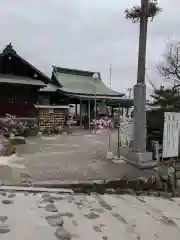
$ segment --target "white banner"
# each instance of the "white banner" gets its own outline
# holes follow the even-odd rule
[[[179,155],[179,142],[180,124],[180,113],[166,112],[165,115],[164,125],[163,140],[163,158],[176,157]]]

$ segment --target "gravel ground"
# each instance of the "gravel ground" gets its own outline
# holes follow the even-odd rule
[[[15,160],[16,164],[24,165],[26,167],[19,170],[22,178],[30,178],[34,181],[63,180],[77,180],[81,181],[86,180],[91,180],[112,179],[125,176],[128,177],[147,176],[152,175],[152,171],[148,170],[144,171],[137,168],[125,162],[118,163],[114,163],[105,159],[106,154],[108,150],[108,135],[103,135],[81,134],[79,135],[71,135],[65,136],[61,135],[49,137],[36,137],[27,139],[27,144],[18,146],[17,151],[19,157]],[[116,151],[116,146],[117,132],[112,132],[111,137],[111,143],[114,154]]]
[[[61,135],[49,137],[35,137],[27,139],[27,144],[17,146],[17,156],[13,160],[13,164],[11,167],[13,170],[13,178],[9,181],[14,183],[21,180],[26,181],[30,179],[32,181],[51,181],[59,180],[63,181],[68,180],[76,180],[80,181],[89,180],[101,180],[106,179],[108,180],[116,178],[129,177],[148,176],[152,175],[152,171],[148,170],[144,171],[137,168],[126,162],[116,163],[105,159],[108,149],[108,135],[95,135],[82,133],[80,134],[76,134],[65,136]],[[8,167],[2,166],[0,168],[0,180],[9,180],[9,176],[12,175],[11,171]],[[115,154],[117,151],[117,132],[111,132],[111,144],[112,150]]]

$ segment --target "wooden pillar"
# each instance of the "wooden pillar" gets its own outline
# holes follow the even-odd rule
[[[82,100],[80,100],[80,127],[82,127]]]
[[[89,131],[90,131],[91,118],[91,114],[90,111],[91,111],[90,106],[90,100],[88,100],[88,119]]]
[[[118,158],[120,158],[120,126],[121,128],[120,123],[120,105],[119,103],[118,114],[118,141],[117,154]]]
[[[130,116],[129,115],[129,108],[126,108],[126,117]]]
[[[122,108],[122,116],[124,116],[124,108]]]
[[[114,107],[112,105],[111,110],[111,117],[115,116],[114,115]]]
[[[77,104],[75,104],[75,115],[77,118],[78,113],[77,115]]]

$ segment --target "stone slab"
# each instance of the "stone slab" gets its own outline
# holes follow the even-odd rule
[[[129,151],[126,155],[125,157],[131,161],[137,162],[139,163],[143,163],[148,162],[153,160],[152,156],[152,152],[139,153],[131,151]]]
[[[124,160],[131,164],[141,169],[151,169],[157,166],[157,162],[153,160],[144,162],[140,162],[131,160],[127,158]]]

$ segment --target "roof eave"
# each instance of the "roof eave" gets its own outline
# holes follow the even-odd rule
[[[94,73],[96,73],[100,76],[99,77],[101,76],[100,72],[95,72],[91,71],[81,70],[77,69],[65,68],[55,66],[51,66],[53,67],[53,72],[57,74],[60,73],[71,74],[83,76],[93,76]]]
[[[79,93],[67,92],[61,89],[56,90],[66,95],[73,95],[81,97],[82,96],[93,97],[96,95],[94,94]],[[97,99],[99,97],[104,97],[104,99],[107,97],[118,98],[122,98],[125,94],[114,95],[110,95],[106,94],[107,95],[101,94],[96,94]]]

